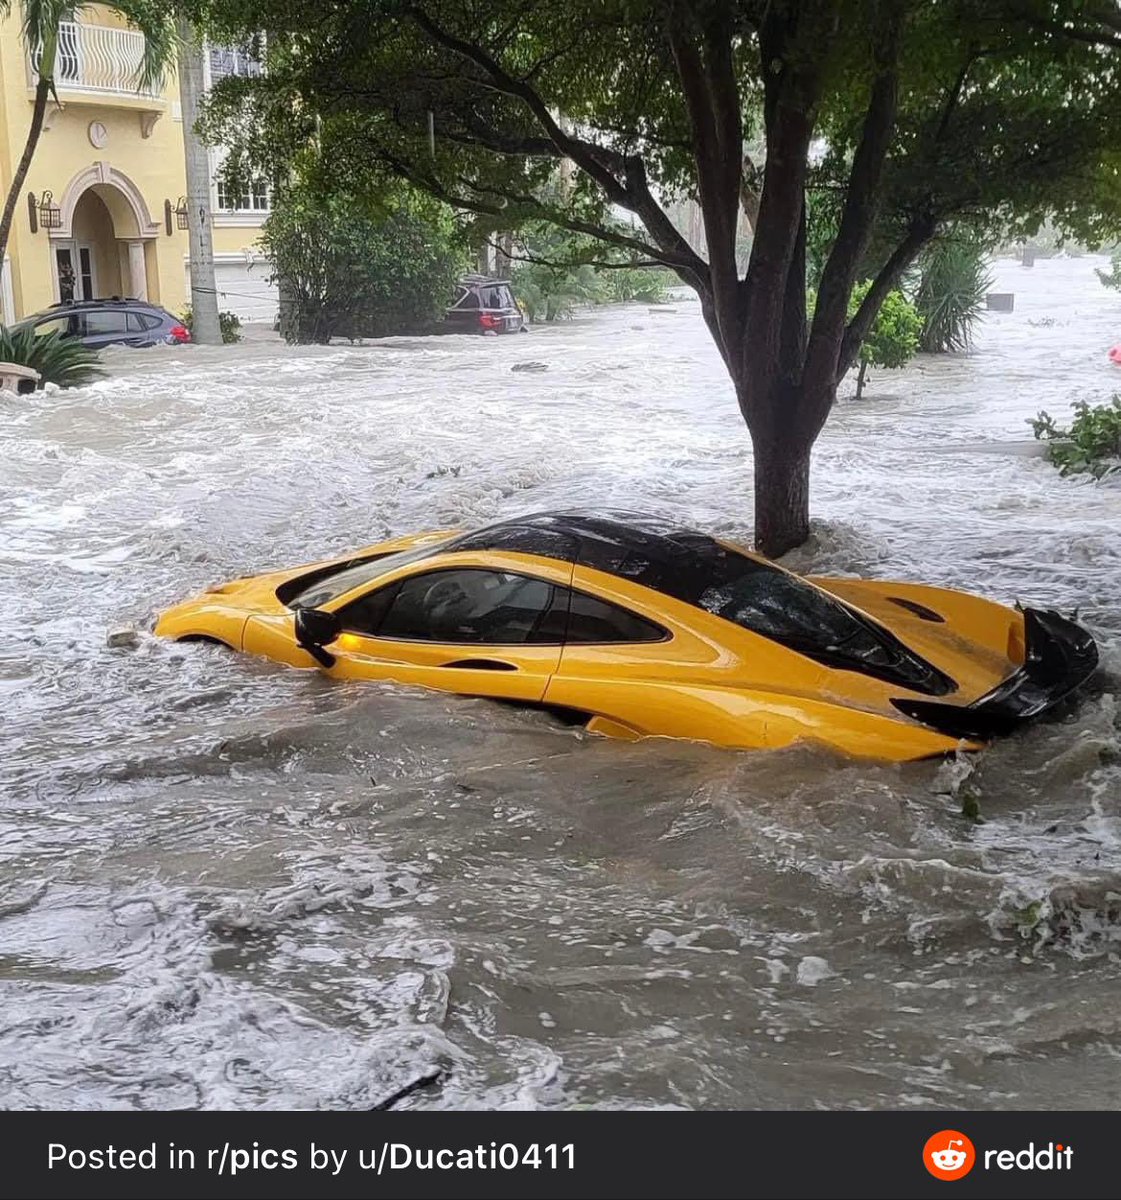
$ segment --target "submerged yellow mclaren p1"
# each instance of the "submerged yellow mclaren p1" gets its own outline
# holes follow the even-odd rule
[[[801,577],[752,552],[660,519],[626,513],[573,511],[531,515],[469,533],[437,532],[383,542],[342,558],[222,584],[161,614],[155,632],[172,639],[210,641],[338,678],[385,680],[554,708],[586,721],[589,730],[627,739],[656,736],[696,739],[736,748],[774,748],[809,739],[861,757],[904,760],[973,748],[1047,710],[1085,682],[1097,667],[1097,647],[1085,629],[1052,611],[1016,610],[970,594],[909,583]]]

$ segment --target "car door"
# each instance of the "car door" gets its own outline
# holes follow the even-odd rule
[[[577,566],[573,575],[571,609],[561,661],[547,688],[545,703],[594,714],[587,729],[626,738],[657,734],[757,747],[765,745],[768,704],[745,685],[744,660],[737,647],[745,640],[733,630],[730,639],[712,627],[721,623],[698,610],[699,620],[691,620],[687,606],[620,578],[607,578],[593,570]]]
[[[150,332],[161,324],[158,318],[153,315],[130,310],[126,312],[127,332],[123,343],[136,348],[149,346],[159,339]]]
[[[475,291],[468,287],[461,285],[457,290],[457,294],[452,304],[446,311],[445,319],[447,328],[455,332],[468,333],[476,333],[479,329],[479,299]]]
[[[560,660],[566,590],[552,580],[517,571],[470,566],[444,566],[417,570],[343,604],[336,611],[345,632],[329,647],[336,660],[328,673],[343,678],[385,679],[460,693],[539,703]]]
[[[85,345],[97,349],[128,340],[130,336],[126,310],[122,308],[87,309],[82,315],[84,322],[84,335],[82,340]]]

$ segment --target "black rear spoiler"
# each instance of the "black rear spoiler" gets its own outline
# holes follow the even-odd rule
[[[1099,655],[1094,638],[1082,627],[1053,610],[1024,609],[1025,641],[1025,660],[1023,665],[993,690],[967,706],[908,699],[893,699],[892,704],[902,713],[949,736],[973,740],[986,740],[1009,732],[1018,725],[1044,713],[1080,687],[1092,676],[1098,665]]]

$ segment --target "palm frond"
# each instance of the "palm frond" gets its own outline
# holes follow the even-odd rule
[[[65,19],[69,12],[85,7],[85,4],[68,4],[61,0],[22,0],[23,18],[23,37],[28,50],[34,53],[50,32],[56,31],[60,22]],[[6,0],[3,6],[5,13],[10,6],[10,0]]]
[[[106,5],[120,13],[131,26],[145,36],[145,49],[138,73],[137,83],[139,87],[157,89],[162,87],[176,58],[180,42],[175,18],[162,0],[120,0]],[[65,0],[22,0],[23,18],[22,32],[26,47],[34,55],[50,33],[57,31],[60,22],[81,11],[94,7],[90,0],[79,0],[78,4]],[[9,16],[14,6],[15,0],[0,0],[0,17]]]
[[[10,329],[0,326],[0,361],[10,362],[38,371],[41,376],[40,384],[52,383],[62,387],[83,386],[102,376],[97,352],[87,347],[77,340],[64,338],[57,332],[36,335],[32,328]]]
[[[974,242],[960,238],[948,238],[933,247],[923,263],[920,280],[913,301],[923,318],[923,329],[920,340],[921,349],[928,352],[961,352],[970,346],[974,327],[985,305],[985,296],[992,283],[984,248]]]
[[[118,12],[145,37],[145,49],[137,80],[139,87],[158,89],[165,83],[170,68],[175,61],[180,43],[176,20],[164,0],[118,0],[108,6]]]

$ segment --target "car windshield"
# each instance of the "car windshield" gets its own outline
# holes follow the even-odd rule
[[[810,648],[842,657],[847,654],[873,659],[888,665],[890,658],[881,642],[867,623],[838,601],[796,577],[744,558],[751,568],[706,588],[693,602],[699,607],[745,628],[798,649]]]
[[[447,544],[444,540],[403,551],[350,561],[329,569],[327,575],[318,570],[306,576],[307,586],[294,594],[282,594],[281,599],[291,608],[318,608],[375,579],[400,567],[435,554]]]
[[[732,552],[719,581],[715,581],[692,600],[697,606],[829,666],[857,670],[882,679],[924,691],[941,694],[949,689],[936,671],[891,634],[820,589],[791,574]]]

